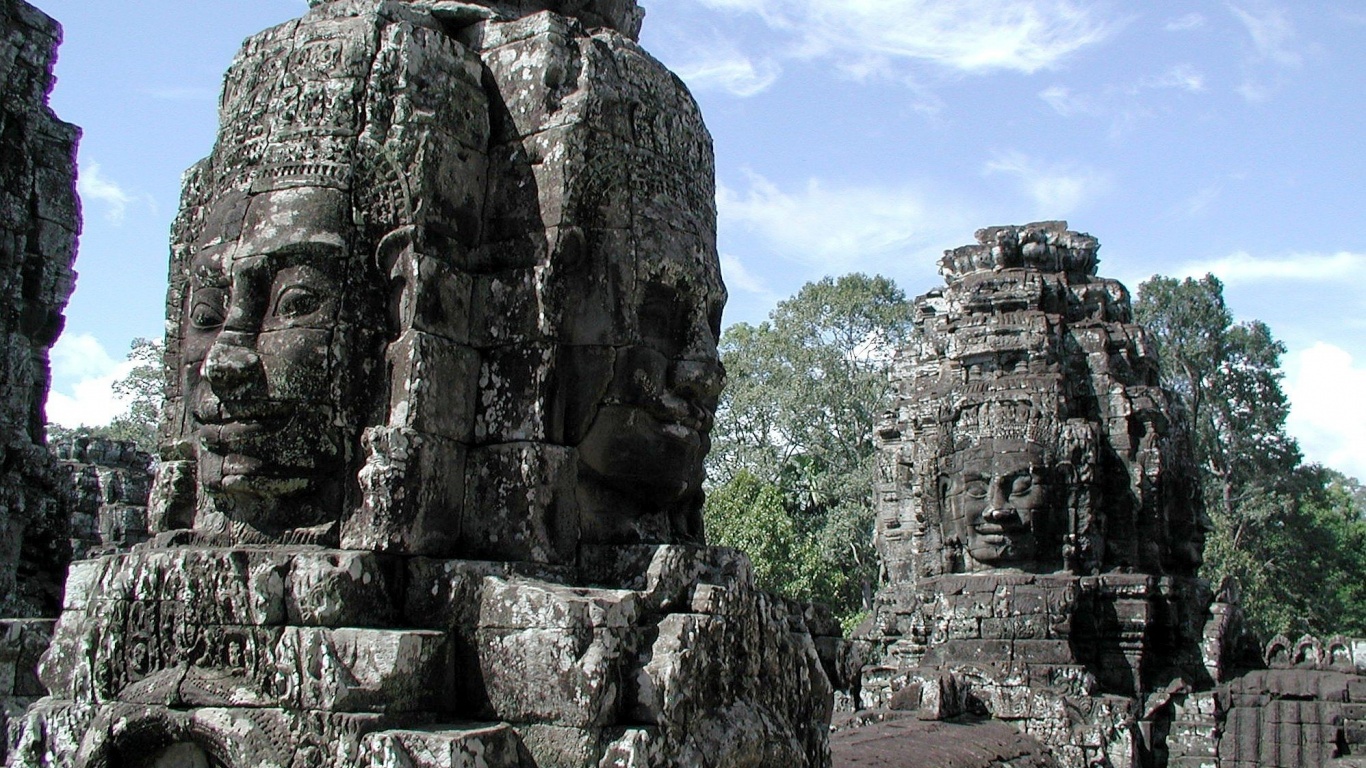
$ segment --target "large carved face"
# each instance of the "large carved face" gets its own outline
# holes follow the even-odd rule
[[[605,395],[579,448],[583,463],[599,480],[651,503],[670,504],[699,492],[703,477],[703,458],[710,446],[708,437],[724,376],[715,347],[722,300],[719,278],[713,265],[700,261],[690,264],[674,262],[643,264],[635,302],[625,311],[634,312],[638,343],[617,350],[615,368]]]
[[[261,530],[279,530],[317,525],[339,508],[343,476],[358,427],[352,421],[343,366],[361,351],[355,348],[354,322],[345,322],[342,315],[355,310],[356,298],[347,293],[348,271],[356,270],[348,235],[351,210],[348,196],[338,190],[308,187],[263,193],[252,199],[239,239],[203,246],[194,253],[184,318],[183,383],[197,443],[200,483],[207,493],[234,498],[246,519],[241,521]],[[256,502],[308,495],[311,512]]]
[[[941,483],[944,510],[947,517],[946,531],[957,535],[971,561],[985,567],[1026,567],[1038,561],[1040,533],[1049,527],[1047,516],[1058,512],[1052,509],[1045,464],[1045,452],[1042,446],[1021,440],[993,440],[987,439],[955,456],[955,471],[945,475]]]

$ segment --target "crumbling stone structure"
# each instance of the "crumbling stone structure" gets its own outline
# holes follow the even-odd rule
[[[73,263],[80,224],[75,188],[77,128],[59,120],[47,105],[53,82],[52,70],[61,32],[56,22],[22,0],[0,0],[0,149],[0,322],[0,616],[53,617],[58,612],[65,561],[66,537],[57,503],[57,468],[45,447],[45,403],[50,382],[49,351],[63,327],[63,311],[74,286]]]
[[[917,333],[896,359],[896,405],[878,432],[882,453],[876,538],[886,580],[860,641],[866,644],[861,686],[864,706],[915,710],[923,718],[940,719],[973,712],[1013,723],[1045,745],[1060,765],[1136,765],[1162,757],[1175,694],[1212,687],[1224,674],[1225,628],[1209,610],[1213,594],[1197,576],[1206,527],[1180,413],[1160,385],[1151,339],[1132,320],[1129,295],[1120,283],[1096,276],[1098,242],[1058,221],[980,230],[975,244],[947,252],[940,266],[948,286],[916,299]]]
[[[1241,768],[1245,766],[1275,766],[1285,768],[1331,765],[1359,765],[1366,750],[1366,640],[1336,636],[1324,641],[1309,635],[1294,642],[1280,635],[1265,645],[1263,668],[1247,671],[1209,691],[1189,696],[1181,706],[1168,739],[1171,766],[1217,765],[1221,768]]]
[[[134,442],[78,434],[49,446],[59,462],[64,476],[60,486],[63,492],[62,504],[68,521],[72,559],[81,559],[114,551],[125,550],[150,538],[147,520],[147,507],[152,479],[152,456],[138,449]]]
[[[51,695],[32,707],[9,765],[300,767],[345,766],[827,766],[830,689],[803,614],[757,591],[745,557],[701,543],[701,464],[722,375],[715,347],[725,295],[716,256],[713,163],[709,136],[684,85],[634,43],[642,12],[629,0],[524,3],[334,0],[248,40],[226,77],[218,144],[189,174],[173,234],[167,334],[168,412],[149,512],[153,541],[72,565],[62,618],[40,674]]]

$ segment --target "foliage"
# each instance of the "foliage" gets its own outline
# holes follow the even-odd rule
[[[82,435],[134,442],[139,450],[155,454],[157,443],[157,431],[162,412],[163,402],[162,342],[139,337],[133,340],[127,360],[135,364],[127,375],[112,385],[114,393],[127,401],[128,405],[124,413],[114,417],[108,425],[69,428],[54,424],[47,424],[48,444],[58,444]]]
[[[711,543],[735,548],[746,552],[754,563],[757,581],[761,587],[792,598],[810,601],[816,600],[829,589],[828,582],[834,575],[822,560],[811,538],[803,535],[787,511],[778,488],[743,470],[726,483],[710,493],[705,510],[705,520]]]
[[[1361,485],[1337,473],[1315,465],[1303,466],[1298,446],[1284,429],[1290,406],[1281,386],[1280,358],[1286,349],[1261,321],[1234,323],[1219,280],[1209,274],[1200,280],[1155,277],[1140,286],[1135,315],[1156,337],[1164,384],[1176,391],[1186,406],[1212,530],[1208,539],[1203,574],[1214,583],[1229,575],[1240,581],[1248,623],[1262,635],[1366,631],[1366,586],[1359,580],[1366,563],[1366,529]]]
[[[721,500],[745,498],[755,480],[776,492],[785,516],[803,542],[801,550],[814,552],[816,560],[797,560],[795,567],[813,569],[787,580],[847,617],[867,605],[876,576],[876,557],[872,549],[872,495],[875,446],[872,432],[890,393],[889,372],[893,352],[906,338],[911,328],[911,306],[901,289],[884,277],[853,274],[806,284],[795,296],[780,303],[760,325],[737,324],[728,328],[720,344],[729,383],[719,405],[708,469],[715,487],[706,512],[719,517]],[[769,555],[744,547],[763,571],[777,566],[760,563]]]

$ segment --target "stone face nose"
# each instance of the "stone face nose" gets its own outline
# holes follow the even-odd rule
[[[222,399],[243,399],[250,396],[265,397],[265,378],[260,356],[240,339],[228,338],[229,334],[225,332],[213,345],[203,365],[203,374],[216,395]]]
[[[991,483],[989,498],[990,508],[986,514],[989,519],[1002,519],[1013,514],[1013,510],[1009,509],[1009,500],[1011,480],[1006,478],[998,478]]]
[[[1001,523],[1014,520],[1017,516],[1016,512],[1002,502],[993,502],[990,508],[983,513],[983,518],[989,522],[997,523]]]
[[[708,361],[682,360],[674,364],[670,381],[671,389],[678,394],[710,408],[718,397],[724,384],[725,375],[724,370],[718,362]]]

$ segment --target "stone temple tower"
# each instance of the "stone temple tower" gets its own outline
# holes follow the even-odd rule
[[[264,768],[384,767],[828,766],[829,684],[803,613],[756,590],[744,555],[705,546],[700,520],[702,463],[722,375],[715,348],[725,296],[715,245],[714,171],[710,138],[687,89],[634,41],[643,15],[633,0],[484,1],[315,0],[307,15],[249,38],[225,78],[219,137],[211,155],[189,171],[173,232],[166,346],[168,409],[149,514],[155,538],[124,553],[75,563],[42,679],[51,695],[31,708],[9,765]]]
[[[885,576],[873,619],[862,631],[868,663],[862,672],[862,697],[868,707],[897,702],[933,719],[974,711],[1012,722],[1047,746],[1065,765],[1136,765],[1140,755],[1159,749],[1172,708],[1156,692],[1208,688],[1219,676],[1223,627],[1210,611],[1211,591],[1198,577],[1206,526],[1180,412],[1160,385],[1152,340],[1132,319],[1129,294],[1119,282],[1096,276],[1098,242],[1058,221],[979,230],[976,243],[947,252],[940,265],[948,285],[916,299],[916,333],[896,359],[896,404],[878,429],[881,448],[876,537]]]

